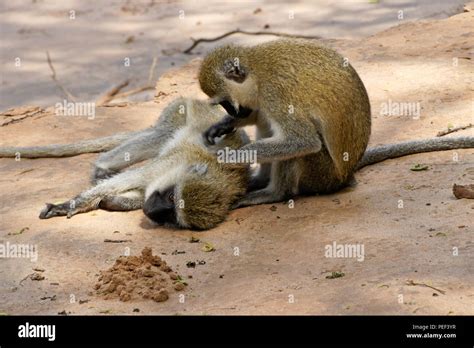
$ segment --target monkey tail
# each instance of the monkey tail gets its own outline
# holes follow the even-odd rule
[[[418,153],[438,151],[465,148],[474,148],[474,137],[468,136],[463,137],[449,138],[435,138],[398,143],[379,146],[367,149],[362,158],[357,165],[356,170],[360,169],[368,165],[384,161],[385,160],[404,156]]]
[[[86,153],[93,153],[107,151],[117,146],[124,141],[141,132],[129,132],[127,133],[120,133],[115,135],[99,138],[81,141],[70,144],[57,144],[41,146],[15,147],[0,147],[0,158],[16,157],[18,153],[21,158],[35,158],[58,157],[68,157]]]

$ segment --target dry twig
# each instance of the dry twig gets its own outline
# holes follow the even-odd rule
[[[449,129],[443,131],[439,131],[436,136],[439,137],[455,132],[473,127],[474,125],[470,123],[468,125],[462,126],[457,127]]]
[[[96,105],[99,106],[106,104],[112,100],[115,99],[120,90],[129,85],[129,80],[125,80],[125,81],[116,86],[112,88],[100,98],[96,101]]]
[[[110,102],[115,99],[124,98],[134,94],[149,90],[153,90],[155,87],[151,83],[154,76],[154,72],[157,62],[157,57],[154,57],[149,72],[147,85],[140,87],[127,91],[120,93],[119,92],[129,84],[129,80],[127,80],[118,85],[114,87],[98,100],[96,103],[97,106],[106,106]]]
[[[121,243],[132,242],[132,240],[126,239],[120,239],[116,240],[110,239],[105,239],[104,242],[107,243]]]
[[[52,63],[51,58],[48,51],[46,51],[47,59],[48,64],[52,72],[52,73],[51,77],[56,84],[61,90],[68,100],[75,101],[76,101],[76,98],[62,85],[56,77],[56,72]]]
[[[427,287],[439,292],[440,293],[444,295],[446,291],[438,289],[432,286],[422,283],[417,283],[412,280],[407,280],[406,284],[412,286],[420,286]]]
[[[16,123],[22,120],[36,115],[40,113],[44,112],[44,110],[38,107],[30,111],[20,115],[10,115],[13,116],[13,117],[10,119],[0,124],[0,127]],[[0,115],[0,116],[11,116],[5,113],[4,113]]]
[[[195,47],[201,43],[206,42],[214,42],[235,34],[254,35],[269,35],[290,38],[316,39],[322,39],[318,36],[311,36],[292,34],[274,32],[266,31],[259,31],[253,32],[236,29],[223,34],[214,38],[203,38],[195,39],[191,38],[193,44],[182,52],[186,54],[190,54]]]
[[[141,87],[124,92],[115,95],[114,99],[117,98],[122,98],[135,94],[148,90],[152,90],[155,88],[152,86],[145,86]]]

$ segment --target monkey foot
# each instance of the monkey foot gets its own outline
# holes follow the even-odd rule
[[[48,219],[52,217],[61,216],[67,216],[68,219],[79,212],[75,209],[72,209],[69,202],[68,202],[57,205],[49,203],[46,203],[46,205],[40,213],[39,218],[42,219]]]

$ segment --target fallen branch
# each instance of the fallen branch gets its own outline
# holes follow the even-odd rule
[[[129,103],[127,102],[113,102],[115,103],[110,103],[102,105],[104,107],[125,107],[129,105]]]
[[[116,98],[116,96],[124,87],[128,86],[128,85],[130,81],[129,80],[125,80],[125,81],[116,86],[112,88],[100,98],[96,101],[96,105],[99,106],[106,104],[115,98]]]
[[[114,99],[117,98],[122,98],[127,97],[131,95],[139,93],[143,91],[149,90],[153,90],[154,88],[154,86],[150,86],[152,85],[148,86],[145,86],[134,89],[124,92],[115,95]]]
[[[22,279],[20,280],[19,285],[22,286],[23,286],[23,282],[27,279],[31,277],[34,273],[31,273],[29,274]]]
[[[473,127],[474,125],[470,123],[470,124],[463,126],[461,126],[449,129],[443,131],[439,131],[436,136],[439,137],[455,132],[466,129]]]
[[[412,286],[420,286],[427,287],[439,292],[440,293],[444,295],[446,291],[438,289],[432,286],[422,283],[417,283],[412,280],[407,280],[406,284]]]
[[[132,242],[132,240],[126,239],[113,240],[111,239],[105,239],[104,242],[107,243],[121,243]]]
[[[11,124],[16,123],[26,118],[31,117],[37,115],[37,114],[42,112],[42,110],[40,110],[29,114],[27,114],[21,117],[15,118],[12,119],[5,122],[1,124],[2,127]]]
[[[68,100],[72,101],[76,101],[76,98],[62,85],[56,77],[56,72],[53,65],[48,51],[46,51],[47,59],[48,64],[52,72],[52,73],[51,77],[56,84],[61,90],[64,94]]]
[[[15,115],[8,115],[8,111],[0,115],[0,116],[13,116],[7,121],[3,122],[0,126],[1,127],[11,124],[12,124],[16,123],[22,120],[36,115],[40,113],[44,112],[44,110],[38,107],[34,109],[33,109],[28,112],[23,113],[25,114]]]
[[[118,93],[129,84],[129,80],[127,80],[113,88],[97,101],[96,104],[98,106],[105,106],[111,101],[115,99],[128,97],[128,96],[149,90],[154,90],[155,86],[151,85],[151,82],[154,76],[154,72],[157,62],[157,57],[154,57],[150,68],[148,78],[148,82],[146,86],[139,87],[125,92]]]
[[[260,31],[252,32],[236,29],[223,34],[214,38],[200,38],[196,40],[192,38],[193,44],[182,52],[186,54],[190,54],[195,47],[201,43],[206,42],[214,42],[235,34],[254,35],[269,35],[281,37],[292,38],[315,39],[322,39],[318,36],[309,36],[293,34],[282,33],[266,31]]]

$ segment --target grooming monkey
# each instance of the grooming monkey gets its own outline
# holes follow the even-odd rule
[[[250,192],[234,207],[281,201],[300,194],[331,193],[347,185],[356,170],[362,166],[390,158],[422,152],[474,147],[474,137],[465,137],[453,139],[432,139],[404,143],[371,149],[365,153],[369,139],[371,126],[370,104],[365,87],[354,69],[337,52],[313,42],[302,40],[278,40],[251,47],[228,45],[215,49],[204,58],[199,74],[200,87],[211,99],[211,103],[221,105],[229,114],[206,131],[205,137],[210,144],[214,144],[214,139],[246,125],[257,125],[257,140],[243,146],[240,150],[255,151],[261,167],[259,175],[253,178],[249,186]]]
[[[112,150],[101,155],[95,165],[92,178],[96,185],[78,195],[71,200],[58,205],[47,204],[40,214],[41,219],[67,215],[67,217],[99,208],[122,211],[142,209],[147,217],[158,223],[193,229],[210,229],[224,220],[232,204],[245,193],[248,180],[248,168],[231,166],[219,163],[214,152],[225,147],[236,149],[249,142],[245,132],[241,131],[227,135],[215,146],[206,146],[202,134],[207,128],[222,118],[223,112],[216,106],[211,106],[207,102],[180,98],[165,108],[157,124],[153,127],[144,131],[120,136],[127,141]],[[118,138],[106,137],[81,149],[96,149],[103,143],[110,147]],[[28,154],[38,156],[41,150],[42,158],[46,155],[42,147],[28,148]],[[118,172],[128,166],[148,159],[152,160],[140,167]],[[69,152],[64,152],[64,146],[58,145],[54,149],[56,155]],[[67,150],[75,146],[77,152],[81,148],[75,144],[65,146]],[[124,157],[128,152],[130,160],[126,161]],[[21,148],[15,149],[23,155]]]

